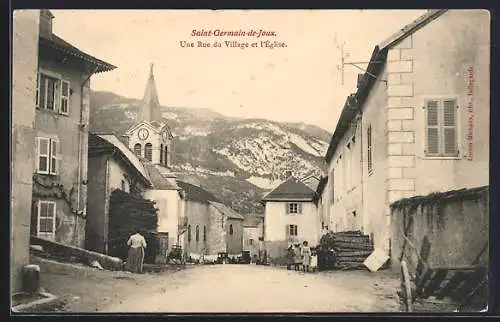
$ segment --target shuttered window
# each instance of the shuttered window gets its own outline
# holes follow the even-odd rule
[[[51,110],[64,115],[69,115],[71,89],[69,81],[62,79],[58,76],[46,71],[45,72],[37,74],[36,103],[36,108]],[[47,73],[52,74],[50,75],[45,74]]]
[[[55,138],[36,137],[35,141],[36,153],[36,165],[35,172],[42,174],[47,174],[56,175],[58,174],[60,155],[60,147],[59,140]]]
[[[164,154],[163,153],[163,144],[161,144],[160,147],[160,164],[164,165],[162,164],[164,164],[163,159]]]
[[[298,226],[294,224],[289,224],[291,225],[286,225],[285,230],[286,228],[286,236],[289,237],[293,236],[294,237],[298,236]]]
[[[432,99],[425,102],[426,128],[426,139],[425,156],[436,156],[453,157],[459,155],[457,132],[457,113],[458,107],[455,99]]]
[[[293,202],[287,202],[289,203],[285,203],[286,213],[289,214],[298,214],[302,213],[302,205],[301,203]]]
[[[330,203],[333,204],[335,203],[335,188],[334,184],[335,184],[334,180],[335,176],[335,170],[333,169],[331,173],[331,175],[329,179],[330,181],[330,188],[331,198]]]

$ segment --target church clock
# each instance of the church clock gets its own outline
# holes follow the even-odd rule
[[[146,128],[142,128],[138,131],[138,135],[139,139],[144,140],[146,140],[149,136],[149,132]]]

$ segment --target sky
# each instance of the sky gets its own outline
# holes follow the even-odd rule
[[[374,47],[422,14],[423,10],[178,10],[54,10],[53,32],[80,49],[118,67],[113,71],[92,76],[91,86],[93,90],[112,92],[130,98],[142,98],[150,69],[150,63],[154,63],[154,74],[161,104],[167,106],[207,108],[230,117],[261,118],[283,122],[301,122],[316,125],[333,133],[347,95],[356,91],[357,74],[363,72],[351,65],[344,65],[344,85],[338,67],[341,63],[341,52],[338,46],[344,42],[345,62],[368,62]],[[213,35],[217,31],[266,31],[265,36],[229,36]],[[224,40],[248,43],[249,47],[226,47]],[[286,43],[286,47],[268,48],[261,41]],[[197,47],[199,41],[211,44],[218,40],[222,47]],[[193,31],[213,31],[209,36],[192,36]],[[182,42],[194,43],[195,47],[181,47]],[[258,47],[251,47],[255,41]]]

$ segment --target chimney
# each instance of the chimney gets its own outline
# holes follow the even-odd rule
[[[358,88],[362,85],[362,81],[364,74],[362,73],[360,74],[358,74],[357,81],[357,88]]]
[[[40,26],[39,28],[40,36],[47,38],[51,38],[52,34],[52,20],[55,16],[47,9],[43,9],[41,10],[40,11]]]

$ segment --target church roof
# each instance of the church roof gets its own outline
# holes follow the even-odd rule
[[[263,197],[262,200],[263,202],[270,201],[296,201],[301,200],[312,201],[315,194],[315,191],[314,191],[304,183],[293,177],[291,177],[279,185],[274,189]]]
[[[236,212],[235,210],[222,203],[219,202],[209,201],[210,206],[211,205],[218,210],[221,214],[225,215],[229,218],[234,219],[244,220],[244,217]]]
[[[190,201],[194,201],[207,204],[211,201],[218,202],[220,202],[214,195],[200,187],[183,181],[177,180],[177,183],[180,188],[184,191],[186,196],[186,200]]]
[[[141,158],[141,162],[144,166],[145,170],[148,175],[153,187],[153,189],[158,190],[181,190],[180,186],[175,185],[170,182],[164,177],[161,174],[157,168],[150,162],[146,160]]]

